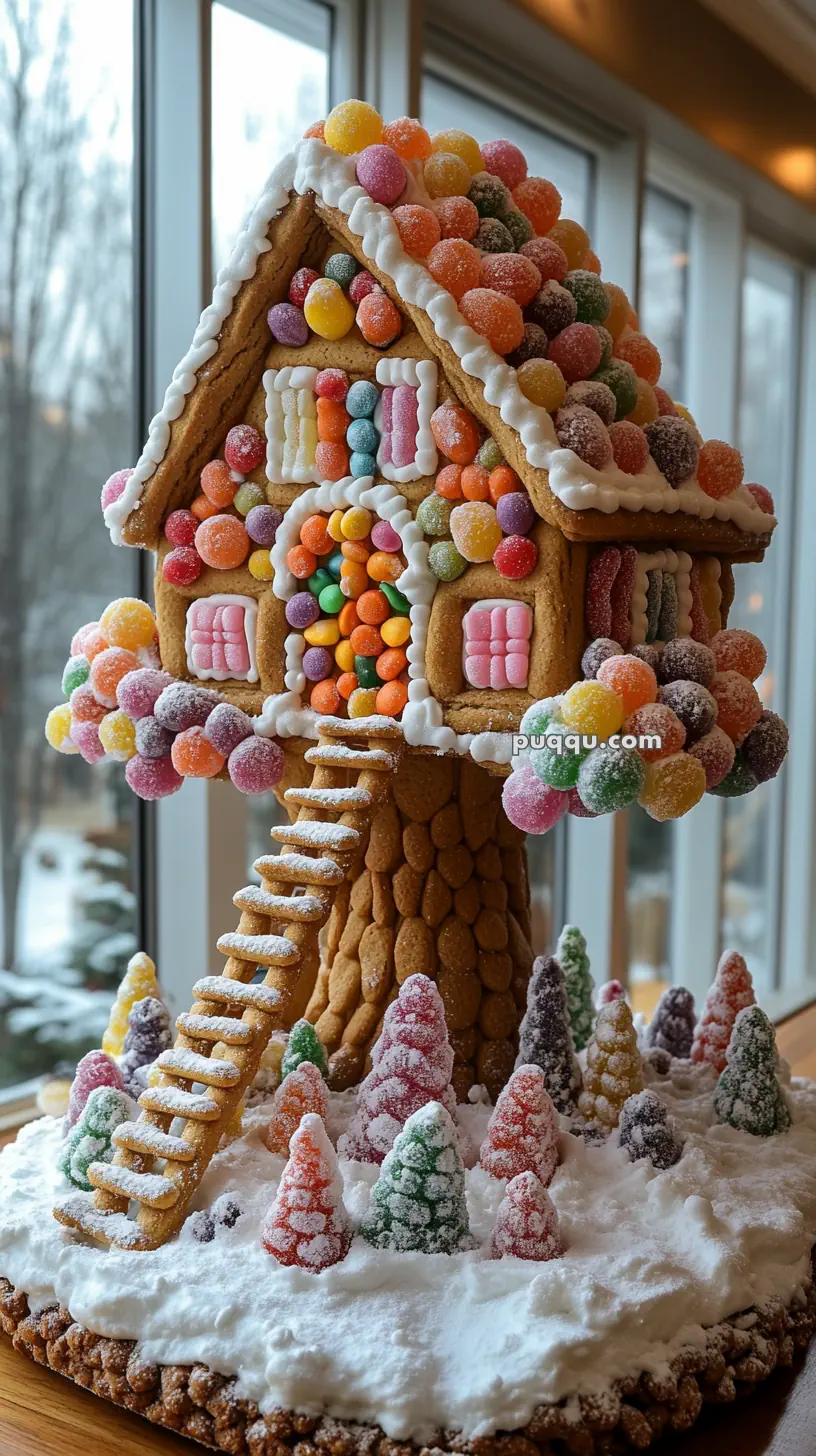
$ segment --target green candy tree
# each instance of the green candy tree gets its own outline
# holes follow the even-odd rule
[[[720,1076],[715,1094],[714,1105],[719,1120],[738,1130],[765,1137],[785,1131],[790,1125],[791,1117],[777,1074],[779,1062],[773,1027],[765,1013],[754,1004],[742,1010],[736,1017],[726,1055],[726,1066]]]
[[[312,1025],[305,1019],[300,1019],[292,1028],[281,1064],[281,1080],[302,1064],[306,1062],[314,1063],[325,1080],[328,1074],[328,1063],[325,1050]]]
[[[453,1254],[473,1246],[465,1199],[464,1169],[458,1149],[456,1129],[450,1116],[440,1102],[429,1102],[409,1117],[382,1164],[380,1175],[373,1189],[369,1212],[361,1227],[362,1236],[375,1247],[398,1251]]]
[[[569,1015],[575,1050],[580,1051],[586,1046],[592,1033],[595,1017],[593,1000],[594,982],[590,973],[590,961],[587,950],[585,937],[577,926],[565,925],[559,937],[555,954],[563,971],[566,990]]]
[[[93,1186],[88,1177],[88,1167],[95,1162],[111,1162],[114,1155],[113,1133],[116,1127],[130,1119],[133,1109],[130,1099],[115,1086],[97,1086],[89,1095],[81,1115],[63,1148],[59,1164],[60,1169],[74,1186],[84,1191],[91,1191]]]

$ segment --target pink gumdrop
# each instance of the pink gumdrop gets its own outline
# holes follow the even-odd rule
[[[118,1067],[114,1060],[102,1050],[95,1049],[83,1056],[77,1065],[69,1095],[69,1103],[63,1126],[63,1133],[67,1133],[80,1117],[91,1091],[102,1086],[111,1086],[120,1091],[125,1092],[124,1082]]]
[[[511,191],[527,178],[527,162],[525,156],[517,146],[508,140],[500,139],[482,144],[481,148],[485,171],[501,180]]]
[[[156,701],[165,688],[175,681],[169,673],[150,667],[145,667],[126,673],[119,681],[116,692],[118,706],[134,721],[152,714]]]
[[[125,767],[125,776],[129,786],[140,799],[151,801],[167,797],[180,789],[184,781],[173,765],[170,757],[154,758],[144,758],[137,754],[128,761]]]
[[[521,689],[526,687],[528,678],[529,660],[527,653],[515,652],[508,652],[505,661],[505,668],[507,680],[510,687]]]
[[[773,498],[771,493],[765,486],[755,483],[748,483],[745,488],[749,491],[763,512],[771,515],[775,514],[775,508]]]
[[[75,656],[84,654],[85,639],[98,628],[98,622],[94,621],[86,624],[77,630],[72,637],[70,647],[70,655]]]
[[[374,201],[389,206],[396,202],[406,185],[406,174],[404,164],[394,150],[386,144],[378,143],[365,148],[358,156],[356,168],[357,181]]]
[[[262,793],[272,788],[282,777],[284,766],[284,756],[280,746],[273,740],[252,736],[237,745],[229,756],[227,764],[230,779],[239,791],[246,794]]]
[[[103,512],[111,504],[120,498],[124,491],[127,483],[133,473],[133,467],[119,470],[109,477],[102,488],[100,499]]]
[[[526,833],[543,834],[549,831],[567,812],[569,797],[567,792],[554,789],[542,783],[527,763],[506,778],[502,794],[502,803],[508,818],[515,827]]]
[[[379,550],[391,554],[398,552],[402,545],[401,538],[389,523],[381,520],[374,525],[371,531],[372,544]]]
[[[90,764],[95,764],[101,761],[105,756],[105,750],[100,740],[99,725],[96,721],[84,720],[86,721],[72,721],[70,736],[84,760]]]
[[[465,661],[465,675],[468,682],[473,686],[479,688],[488,688],[490,684],[490,659],[489,654],[484,653],[467,657]]]

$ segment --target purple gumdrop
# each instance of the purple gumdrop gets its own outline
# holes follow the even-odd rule
[[[282,512],[275,507],[268,505],[259,505],[251,508],[245,519],[245,526],[250,539],[259,546],[269,548],[274,544],[277,530],[283,518]]]
[[[169,756],[164,758],[144,758],[136,754],[125,765],[125,776],[129,786],[138,797],[144,800],[157,800],[177,792],[181,787],[184,781],[175,769]]]
[[[359,183],[374,201],[390,206],[398,199],[406,185],[406,174],[404,165],[394,149],[385,144],[377,143],[366,148],[357,156],[356,175]]]
[[[333,664],[333,656],[327,648],[321,647],[310,647],[304,654],[302,661],[303,671],[307,679],[313,682],[319,682],[330,675]]]
[[[218,695],[190,683],[174,681],[162,691],[154,706],[154,715],[162,725],[174,732],[182,732],[191,727],[204,725],[210,713],[220,700]]]
[[[174,680],[169,673],[153,668],[139,668],[124,675],[117,686],[116,693],[118,706],[134,721],[153,714],[155,703],[160,695]]]
[[[302,630],[314,624],[320,616],[320,609],[317,599],[309,592],[297,592],[286,604],[285,611],[286,620],[289,625],[298,630]]]
[[[105,756],[105,750],[100,740],[99,725],[92,721],[79,721],[71,724],[70,737],[80,754],[86,762],[93,765],[101,761]]]
[[[116,472],[109,477],[102,488],[100,500],[103,512],[111,504],[120,498],[124,491],[127,483],[133,472],[133,468],[125,468]]]
[[[124,1083],[116,1062],[102,1050],[96,1049],[87,1053],[78,1063],[69,1093],[69,1103],[63,1127],[64,1134],[77,1122],[92,1091],[101,1086],[111,1086],[120,1091],[124,1091]]]
[[[279,745],[275,741],[254,736],[241,742],[230,754],[227,765],[231,781],[242,793],[251,794],[264,792],[272,788],[281,778],[284,767],[284,755]]]
[[[162,726],[152,714],[137,720],[135,726],[135,738],[136,752],[144,758],[153,759],[167,758],[170,753],[175,736],[172,731]]]
[[[225,702],[217,705],[208,717],[205,727],[205,736],[226,759],[238,745],[253,734],[253,724],[249,716],[234,705]]]
[[[402,543],[400,537],[393,527],[386,521],[380,520],[372,527],[371,538],[373,545],[380,551],[392,554],[401,550]]]
[[[309,340],[309,328],[302,310],[290,302],[279,302],[268,311],[267,322],[271,332],[276,341],[288,346],[301,347]]]
[[[496,505],[496,513],[499,525],[506,535],[526,535],[536,519],[534,508],[526,492],[516,491],[501,496]]]

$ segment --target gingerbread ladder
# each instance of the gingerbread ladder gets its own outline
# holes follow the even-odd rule
[[[263,885],[246,887],[233,897],[242,914],[236,931],[220,937],[217,948],[228,957],[222,976],[206,976],[195,983],[192,1009],[177,1018],[177,1042],[159,1057],[160,1082],[141,1093],[139,1121],[122,1123],[114,1132],[115,1153],[113,1163],[92,1163],[87,1174],[96,1192],[72,1194],[53,1209],[57,1220],[106,1243],[138,1251],[159,1247],[180,1228],[192,1198],[246,1090],[252,1084],[272,1031],[286,1026],[293,996],[304,976],[314,979],[319,961],[318,933],[327,920],[338,890],[364,849],[373,806],[387,794],[403,748],[402,731],[391,719],[376,717],[354,720],[320,719],[318,744],[304,755],[314,767],[311,787],[286,790],[286,801],[299,809],[293,824],[273,827],[271,834],[283,846],[279,854],[260,857],[254,864]],[[262,983],[252,981],[259,969],[266,970]],[[136,1219],[128,1214],[135,1203]]]

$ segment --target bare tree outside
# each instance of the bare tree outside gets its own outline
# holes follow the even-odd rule
[[[0,0],[0,875],[2,927],[0,986],[0,1088],[48,1070],[61,1059],[74,1060],[97,1036],[111,992],[133,945],[133,899],[129,886],[133,814],[116,765],[91,768],[79,758],[49,754],[42,732],[47,709],[62,700],[60,681],[74,628],[97,617],[109,599],[133,589],[136,565],[110,546],[98,511],[101,484],[131,454],[131,251],[130,94],[106,94],[105,67],[87,45],[88,0]]]

